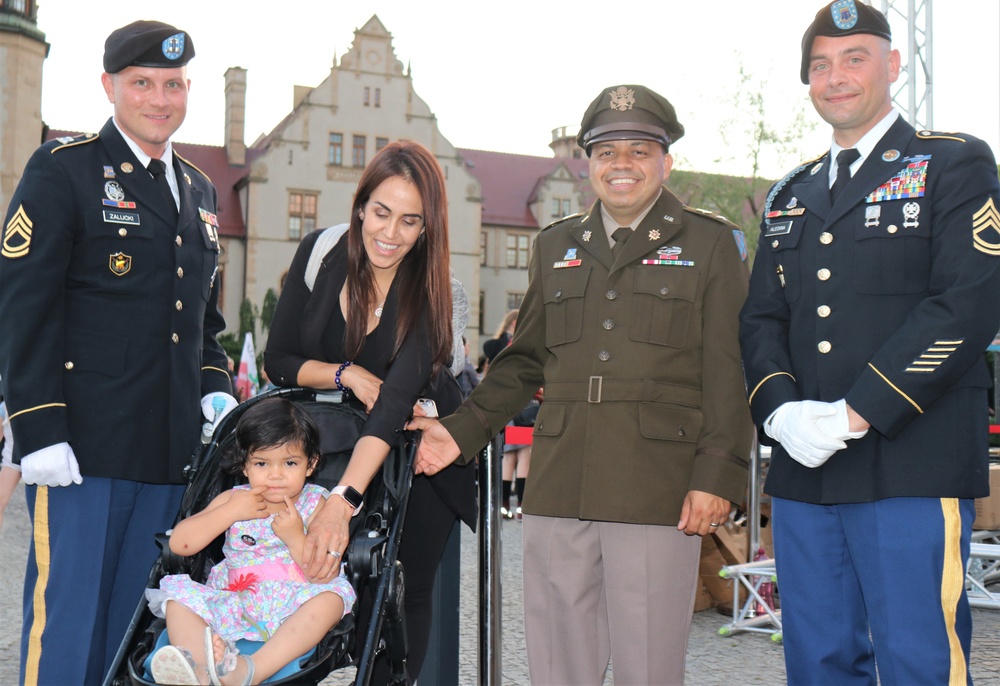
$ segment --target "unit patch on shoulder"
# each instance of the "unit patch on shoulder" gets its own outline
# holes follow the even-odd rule
[[[29,218],[21,205],[8,223],[4,231],[1,254],[5,257],[14,259],[26,256],[29,252],[33,226],[32,222]]]
[[[981,209],[973,214],[973,243],[976,250],[992,256],[1000,256],[1000,214],[991,196]],[[6,250],[6,236],[3,248]]]
[[[744,263],[748,257],[748,249],[745,236],[742,230],[734,229],[733,233],[741,259]]]

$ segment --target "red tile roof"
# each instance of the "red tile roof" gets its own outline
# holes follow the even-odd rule
[[[230,165],[224,147],[174,142],[173,146],[177,153],[201,170],[211,179],[216,188],[218,195],[217,215],[219,222],[219,233],[228,237],[243,238],[247,235],[240,200],[237,188],[240,181],[249,174],[249,167]],[[47,140],[67,136],[79,136],[81,132],[49,130]]]
[[[539,228],[539,222],[532,214],[529,205],[537,199],[537,191],[545,178],[564,165],[576,180],[577,192],[583,194],[585,207],[593,202],[594,196],[589,180],[589,159],[543,157],[467,149],[459,149],[458,153],[465,160],[468,171],[480,182],[482,193],[482,224],[487,225],[498,225],[529,228]]]

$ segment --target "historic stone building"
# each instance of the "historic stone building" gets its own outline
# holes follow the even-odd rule
[[[37,8],[35,0],[0,0],[0,210],[5,210],[30,156],[43,140],[43,126],[41,112],[42,66],[50,47],[36,24]]]
[[[219,193],[218,215],[221,244],[222,308],[231,331],[239,331],[241,304],[247,301],[261,311],[269,290],[278,294],[299,241],[310,231],[346,221],[355,189],[365,164],[390,140],[415,140],[428,147],[441,163],[447,181],[452,269],[469,294],[471,310],[467,334],[475,357],[481,348],[481,335],[490,336],[508,309],[519,305],[527,284],[528,258],[535,233],[555,219],[585,209],[592,201],[587,161],[566,129],[554,129],[551,158],[456,148],[439,130],[434,113],[415,91],[411,74],[395,56],[391,35],[376,15],[356,31],[350,50],[331,63],[329,75],[316,87],[294,86],[290,112],[268,133],[247,146],[245,136],[247,70],[234,66],[225,73],[225,132],[222,146],[174,143],[177,152],[203,170],[213,181]],[[35,24],[33,1],[0,0],[0,72],[3,88],[0,209],[4,210],[24,165],[44,134],[40,111],[41,65],[48,47]],[[267,333],[257,320],[257,350],[262,350]],[[75,134],[71,131],[50,131],[48,138]]]

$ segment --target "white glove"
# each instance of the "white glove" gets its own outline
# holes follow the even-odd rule
[[[22,457],[21,466],[22,477],[25,483],[41,486],[67,486],[72,483],[81,484],[82,480],[77,460],[69,443],[63,442],[39,450]]]
[[[834,416],[838,410],[833,404],[817,401],[806,400],[786,403],[775,410],[764,424],[765,433],[783,446],[790,456],[804,466],[811,468],[822,466],[837,450],[847,448],[843,439],[826,434],[817,423],[820,418]]]
[[[832,406],[836,408],[835,414],[818,418],[816,423],[820,430],[829,436],[846,441],[848,439],[858,439],[864,437],[868,430],[853,432],[849,431],[849,422],[846,402],[845,398],[832,403]]]
[[[212,423],[213,428],[230,412],[237,407],[238,403],[236,399],[230,394],[222,392],[213,392],[204,396],[201,401],[201,408],[204,416],[208,421]]]

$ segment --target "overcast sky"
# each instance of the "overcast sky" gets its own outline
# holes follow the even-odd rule
[[[39,0],[38,24],[52,47],[44,66],[42,116],[51,129],[97,131],[112,111],[99,82],[104,41],[111,31],[136,19],[160,19],[191,33],[198,54],[188,67],[192,86],[187,120],[174,139],[186,142],[222,145],[224,118],[223,74],[230,65],[248,69],[246,142],[272,129],[290,111],[294,85],[318,86],[327,76],[333,59],[349,50],[354,32],[376,13],[391,34],[397,58],[412,68],[414,88],[436,114],[442,134],[458,147],[548,156],[552,128],[577,125],[589,102],[607,86],[630,82],[648,85],[672,101],[688,134],[672,150],[679,158],[677,168],[738,173],[748,170],[739,138],[721,146],[719,128],[739,115],[732,106],[740,63],[756,82],[766,81],[764,92],[769,121],[778,129],[790,127],[795,109],[803,107],[816,128],[793,159],[767,161],[774,176],[829,146],[829,130],[815,114],[798,79],[801,35],[822,3],[805,0],[663,0],[653,3],[613,3],[584,0],[510,0],[487,3],[399,0],[285,0],[281,2],[222,0],[103,0],[94,4],[71,0]],[[1000,153],[1000,4],[997,0],[937,0],[933,21],[934,128],[976,134]],[[905,45],[905,25],[890,17],[898,44]]]

